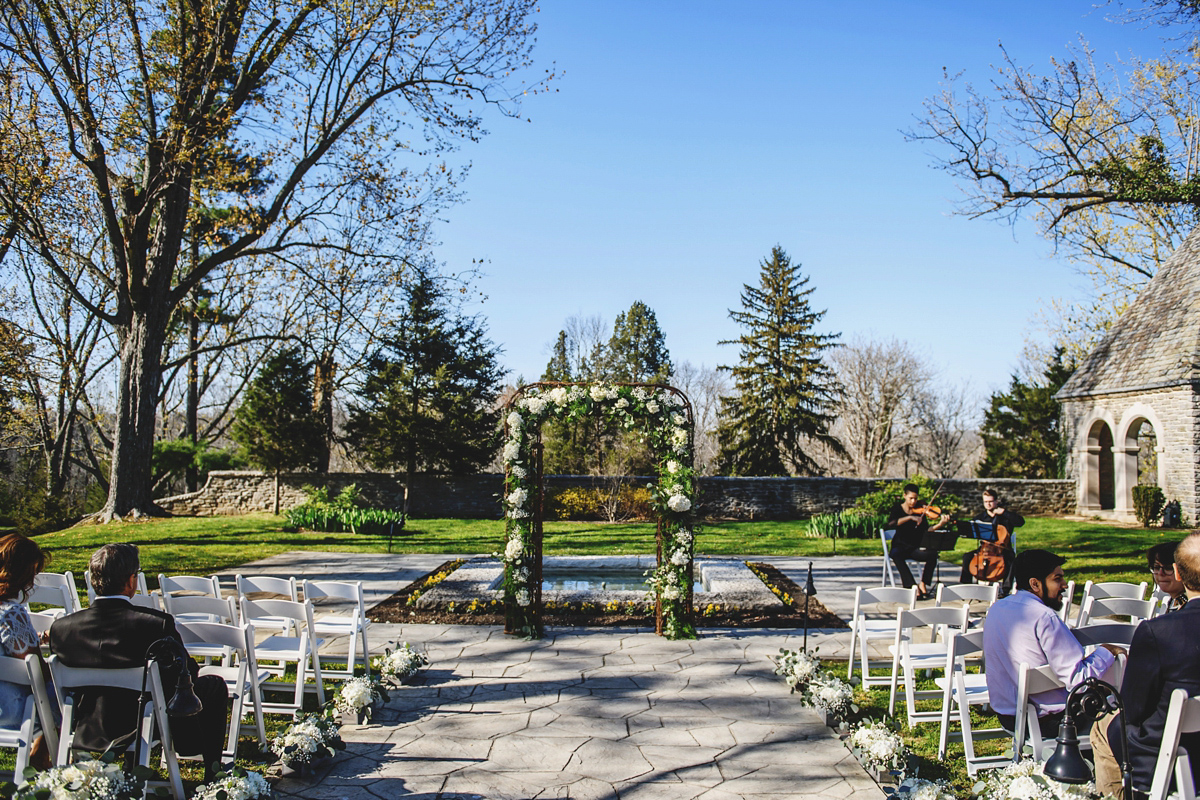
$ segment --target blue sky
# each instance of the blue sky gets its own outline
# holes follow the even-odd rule
[[[458,153],[472,164],[464,204],[450,210],[437,230],[437,256],[452,272],[484,259],[482,311],[513,379],[538,379],[557,333],[570,314],[599,315],[608,322],[639,299],[655,310],[674,360],[713,365],[736,360],[735,347],[716,344],[739,333],[726,315],[773,245],[780,244],[810,277],[815,307],[827,309],[825,332],[904,339],[950,382],[968,381],[981,395],[1006,385],[1027,338],[1044,339],[1035,318],[1049,297],[1079,297],[1085,283],[1032,227],[951,216],[958,187],[933,167],[929,147],[903,140],[925,98],[937,93],[944,67],[985,86],[1002,42],[1017,63],[1043,71],[1083,34],[1103,63],[1161,52],[1160,32],[1110,22],[1087,1],[825,3],[789,1],[545,0],[538,18],[537,67],[559,70],[550,92],[526,100],[521,121],[489,116],[490,135]]]

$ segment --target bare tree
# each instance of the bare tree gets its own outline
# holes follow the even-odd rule
[[[842,388],[837,411],[838,423],[834,429],[846,452],[846,457],[853,472],[860,477],[881,476],[913,431],[915,424],[915,403],[934,375],[929,365],[904,342],[894,339],[884,341],[857,337],[831,351],[830,359]]]
[[[697,366],[687,361],[676,365],[671,378],[671,384],[685,392],[692,404],[695,425],[694,448],[694,467],[700,475],[711,475],[715,473],[718,450],[717,432],[720,398],[732,392],[732,384],[726,372],[702,365]]]
[[[929,477],[944,478],[965,477],[970,471],[973,459],[979,456],[979,437],[971,437],[978,426],[979,400],[966,382],[956,386],[932,382],[929,387],[915,396],[913,405],[916,439],[916,458],[919,469]]]

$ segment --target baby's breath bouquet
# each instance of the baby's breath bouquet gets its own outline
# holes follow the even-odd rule
[[[979,800],[1088,800],[1097,797],[1095,784],[1073,785],[1061,783],[1043,775],[1043,764],[1028,758],[1003,769],[991,771],[986,779],[975,784],[972,791]]]
[[[271,786],[261,774],[234,766],[229,772],[218,773],[212,781],[196,788],[192,796],[192,800],[268,800],[274,796]]]
[[[285,767],[293,768],[298,765],[307,764],[318,758],[335,755],[336,751],[345,747],[338,731],[338,727],[330,715],[323,713],[311,713],[302,715],[281,734],[272,739],[269,746],[271,751],[278,757]]]
[[[102,760],[87,760],[38,772],[30,768],[25,771],[25,779],[12,796],[17,800],[103,800],[133,800],[142,798],[146,776],[145,768],[139,768],[131,775],[124,772],[120,764],[107,754]]]
[[[849,683],[826,671],[819,671],[808,683],[804,693],[804,699],[807,704],[841,720],[845,720],[852,711],[857,711],[858,707],[853,703],[854,687]]]
[[[889,800],[958,800],[948,784],[944,781],[933,781],[917,778],[907,778],[889,796]]]
[[[775,674],[783,676],[788,684],[792,692],[804,692],[809,683],[820,671],[820,659],[815,655],[802,650],[789,650],[782,647],[774,660],[776,665]]]
[[[848,740],[848,744],[865,769],[881,772],[896,772],[903,775],[907,768],[908,751],[899,735],[888,729],[882,721],[877,721],[867,725],[863,725],[855,729]]]
[[[374,703],[387,700],[387,694],[383,689],[379,678],[366,676],[361,676],[346,680],[339,689],[334,701],[335,709],[344,714],[352,714],[361,718],[370,719]]]
[[[376,659],[374,666],[384,678],[397,682],[401,682],[413,675],[429,663],[428,656],[413,649],[407,642],[403,642],[396,650],[385,650],[385,655]]]

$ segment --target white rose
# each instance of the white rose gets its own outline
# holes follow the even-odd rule
[[[681,598],[681,590],[675,586],[667,585],[662,590],[662,597],[667,600],[675,600]]]
[[[525,469],[517,464],[513,464],[508,467],[511,475],[519,479],[523,479],[528,475]]]
[[[670,563],[677,566],[685,566],[689,562],[689,558],[685,550],[680,549],[676,551],[670,558]]]
[[[529,606],[533,600],[528,590],[524,589],[520,589],[516,594],[515,598],[518,605],[524,607]]]
[[[520,429],[522,422],[522,417],[517,411],[513,411],[506,418],[507,423],[511,429]]]
[[[586,393],[582,387],[578,386],[572,386],[568,392],[568,396],[571,401],[577,401],[583,399]]]
[[[503,451],[503,457],[504,461],[509,462],[517,460],[520,455],[520,442],[515,440],[511,440],[505,444]]]
[[[676,532],[675,537],[676,542],[680,545],[686,547],[691,545],[693,541],[693,533],[688,529],[682,528]]]
[[[688,435],[686,430],[682,428],[676,428],[671,435],[673,443],[679,445],[687,444]]]
[[[1019,776],[1010,783],[1007,796],[1012,800],[1037,800],[1042,796],[1041,787],[1032,777],[1026,776]]]
[[[633,396],[638,400],[645,401],[649,395],[645,389],[646,388],[640,387],[635,387],[632,391]]]
[[[646,411],[651,414],[659,413],[660,407],[658,403],[654,401],[650,401],[646,403]]]
[[[615,407],[619,409],[626,409],[629,405],[629,401],[625,398],[622,397],[617,400]]]
[[[567,391],[565,387],[556,387],[549,392],[549,395],[551,400],[557,405],[561,407],[567,403],[568,395]]]
[[[600,385],[592,385],[589,389],[589,393],[592,400],[596,402],[604,400],[606,396],[606,391],[604,387]]]
[[[690,500],[685,496],[681,494],[672,494],[667,502],[668,507],[673,511],[677,513],[681,513],[686,512],[691,509],[692,505]]]
[[[523,544],[519,538],[512,538],[507,543],[505,551],[505,560],[512,561],[516,559],[522,554]]]
[[[682,467],[682,466],[678,461],[674,460],[668,460],[666,467],[668,472],[672,474],[678,473]]]
[[[506,499],[511,506],[518,509],[522,508],[528,498],[528,492],[522,488],[517,488],[510,493]]]
[[[682,414],[676,413],[671,413],[671,422],[677,426],[683,426],[686,421]]]

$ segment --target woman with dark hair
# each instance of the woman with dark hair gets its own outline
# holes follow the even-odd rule
[[[13,533],[0,537],[0,655],[22,658],[28,654],[39,650],[39,637],[23,601],[34,584],[35,577],[45,567],[47,556],[35,542],[20,534]],[[28,687],[0,681],[0,726],[9,727],[19,726],[24,717],[26,700],[30,692]],[[32,744],[30,759],[33,766],[44,767],[50,765],[43,738],[39,736]]]
[[[1187,603],[1187,597],[1184,585],[1175,575],[1175,553],[1179,543],[1172,541],[1157,543],[1149,548],[1146,554],[1149,569],[1155,581],[1157,589],[1171,598],[1166,610],[1171,611],[1177,610]]]

